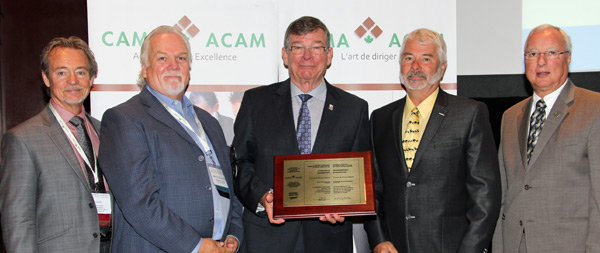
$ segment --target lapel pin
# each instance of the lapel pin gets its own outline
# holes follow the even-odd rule
[[[334,106],[331,104],[329,106],[329,110],[332,111],[333,111]]]
[[[559,112],[555,112],[554,115],[556,117],[557,117],[561,114]]]
[[[445,116],[445,114],[441,112],[439,112],[439,115],[444,116]]]

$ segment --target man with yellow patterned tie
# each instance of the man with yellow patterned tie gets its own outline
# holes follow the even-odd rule
[[[438,33],[428,29],[418,29],[408,34],[403,41],[400,54],[401,73],[400,78],[407,92],[407,96],[374,111],[371,116],[372,144],[374,158],[375,188],[377,203],[377,218],[365,223],[371,247],[377,252],[487,252],[490,244],[499,210],[501,195],[500,180],[496,150],[486,107],[483,103],[447,94],[438,87],[447,67],[445,42]]]

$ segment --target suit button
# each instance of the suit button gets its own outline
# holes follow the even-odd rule
[[[413,183],[409,181],[409,182],[406,183],[406,187],[409,188],[417,185]]]
[[[502,220],[505,220],[505,214],[502,214]]]
[[[201,162],[205,160],[203,159],[205,159],[203,155],[200,155],[198,158],[198,160]]]
[[[98,233],[93,233],[93,237],[96,238],[98,238]]]
[[[406,215],[406,220],[414,219],[416,217],[411,215]]]
[[[207,186],[206,189],[210,191],[211,190],[212,190],[211,186]]]
[[[94,204],[93,203],[89,203],[89,208],[93,208],[92,209],[94,208]]]
[[[528,186],[530,185],[525,185],[524,188],[526,190],[528,190],[532,188],[533,187]]]
[[[519,224],[521,226],[523,226],[523,223],[520,219]]]

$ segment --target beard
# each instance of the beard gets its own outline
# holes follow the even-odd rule
[[[426,88],[427,86],[432,85],[442,80],[442,69],[440,66],[437,71],[433,76],[429,77],[424,73],[420,71],[415,71],[409,72],[405,75],[400,74],[400,80],[403,85],[404,83],[404,85],[406,89],[415,90],[422,90]],[[410,81],[410,79],[409,78],[417,76],[415,77],[421,77],[425,79],[425,82],[415,81]]]
[[[169,95],[170,95],[176,96],[182,93],[186,88],[187,84],[184,83],[184,77],[182,73],[178,72],[173,72],[169,73],[164,73],[161,77],[162,80],[166,80],[163,83],[163,88],[165,92]],[[180,77],[178,78],[180,79],[169,80],[167,82],[166,78],[168,76],[172,79],[172,77]]]

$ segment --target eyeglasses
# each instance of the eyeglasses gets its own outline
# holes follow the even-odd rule
[[[546,59],[556,59],[560,57],[560,55],[566,54],[567,53],[571,53],[568,51],[564,51],[560,52],[556,51],[547,51],[545,52],[528,52],[524,54],[526,60],[533,60],[537,59],[543,54],[545,55]]]
[[[321,55],[330,50],[327,47],[321,46],[306,47],[298,46],[291,46],[286,49],[293,54],[297,55],[304,54],[306,51],[307,48],[311,54],[316,55]]]

